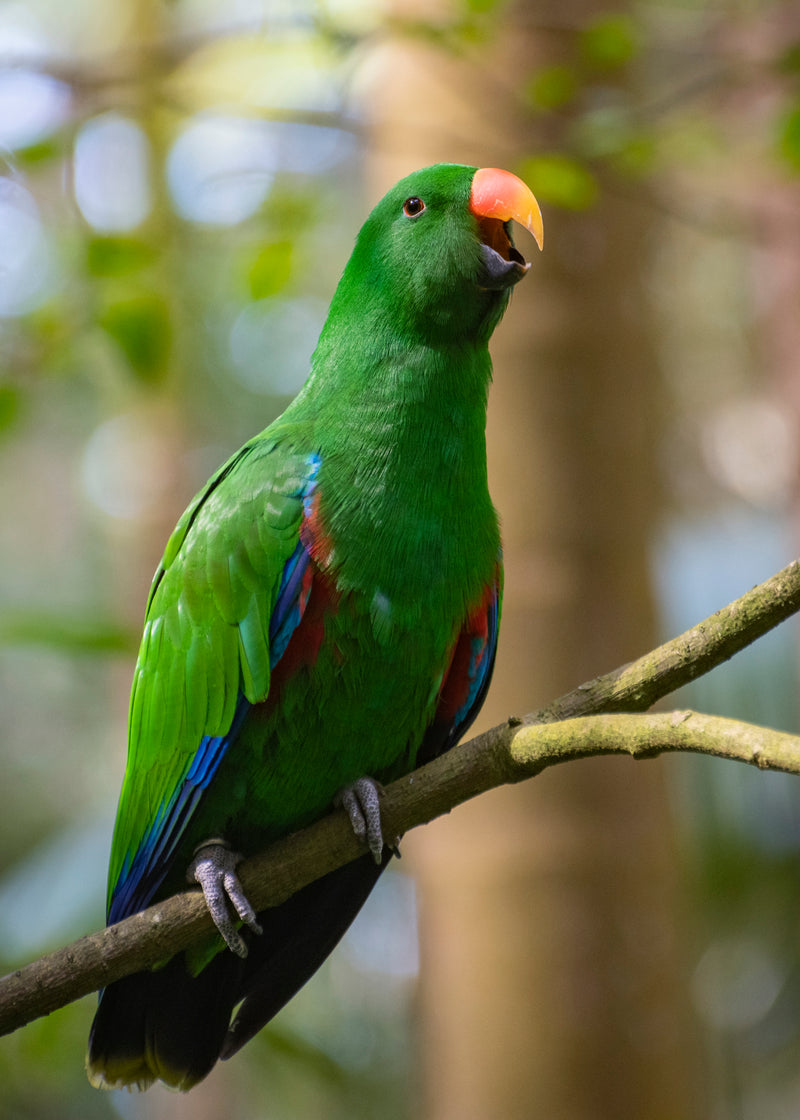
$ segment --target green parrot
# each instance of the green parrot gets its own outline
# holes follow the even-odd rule
[[[491,370],[488,343],[515,286],[530,267],[512,243],[511,219],[527,227],[542,247],[542,214],[528,186],[505,170],[439,164],[405,177],[377,204],[364,225],[331,303],[304,388],[284,413],[218,470],[180,519],[153,580],[130,702],[128,761],[116,819],[108,878],[109,925],[198,881],[220,935],[150,971],[115,981],[102,992],[90,1035],[87,1069],[94,1086],[147,1088],[156,1078],[185,1091],[246,1042],[293,996],[337,944],[393,854],[380,833],[379,787],[453,747],[473,721],[487,692],[496,650],[502,583],[499,528],[487,485],[485,422]],[[311,884],[280,906],[255,915],[235,875],[238,861],[325,814],[338,801],[365,842],[364,856]]]

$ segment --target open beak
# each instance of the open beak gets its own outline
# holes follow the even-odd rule
[[[539,248],[543,248],[543,224],[540,209],[533,194],[524,182],[510,172],[495,168],[481,168],[473,175],[469,209],[478,220],[485,270],[484,287],[491,289],[503,289],[517,283],[531,267],[515,247],[511,236],[510,223],[513,220],[526,227],[533,235]]]

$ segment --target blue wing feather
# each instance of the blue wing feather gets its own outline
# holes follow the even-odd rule
[[[203,737],[186,775],[166,805],[162,807],[147,832],[132,862],[125,866],[112,896],[107,921],[111,924],[146,907],[165,878],[178,845],[187,825],[230,745],[235,739],[250,705],[246,699],[240,695],[231,727],[225,736]]]
[[[225,734],[203,737],[183,774],[147,829],[133,857],[126,858],[109,900],[108,923],[113,923],[146,907],[165,879],[185,830],[226,754],[236,739],[251,705],[240,688],[231,723]],[[304,582],[311,555],[299,539],[294,550],[284,566],[268,626],[269,668],[274,669],[287,647],[293,632],[301,621],[308,595],[308,580]],[[308,457],[309,472],[298,495],[304,499],[303,512],[308,510],[307,499],[314,489],[320,460],[316,454]],[[157,619],[152,626],[153,641],[158,637],[159,623]]]

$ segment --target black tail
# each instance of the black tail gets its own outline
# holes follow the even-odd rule
[[[257,1033],[304,984],[334,948],[365,901],[392,854],[386,851],[380,867],[367,854],[302,889],[284,904],[257,915],[264,931],[259,937],[243,931],[250,950],[245,961],[224,950],[196,977],[190,976],[182,953],[155,971],[134,974],[105,988],[91,1029],[87,1065],[91,1082],[97,1086],[146,1088],[157,1079],[185,1091],[204,1078],[220,1057],[228,1058]],[[244,1000],[233,1023],[229,1024],[234,1006]]]
[[[159,1078],[172,1087],[187,1090],[206,1076],[216,1062],[227,1031],[244,963],[241,959],[227,951],[217,955],[198,977],[191,977],[182,953],[156,971],[133,974],[107,987],[102,993],[90,1033],[87,1066],[90,1079],[95,1086],[113,1088],[128,1086],[144,1089]]]
[[[382,863],[377,865],[370,854],[363,856],[302,889],[282,905],[258,914],[264,930],[261,936],[251,935],[240,996],[244,1001],[227,1035],[220,1057],[229,1058],[260,1030],[296,993],[331,953],[363,905],[393,854],[385,848]]]

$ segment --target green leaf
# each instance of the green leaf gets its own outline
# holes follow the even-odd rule
[[[251,299],[260,300],[275,295],[287,286],[292,271],[293,243],[288,240],[281,240],[267,244],[260,249],[250,265],[247,276]]]
[[[776,69],[781,73],[791,75],[796,75],[800,74],[800,42],[796,41],[783,50],[776,62]]]
[[[16,162],[30,168],[37,167],[63,157],[66,146],[63,135],[56,134],[18,149],[14,153]]]
[[[20,404],[20,394],[16,387],[9,385],[0,385],[0,432],[3,432],[13,426],[19,414]]]
[[[0,645],[32,645],[46,647],[56,651],[91,653],[122,653],[129,654],[135,652],[138,644],[138,634],[109,619],[93,618],[88,620],[60,614],[50,614],[33,610],[6,612],[0,620]]]
[[[141,380],[151,383],[158,381],[166,372],[171,342],[171,326],[166,301],[157,294],[147,293],[118,300],[110,304],[99,318],[100,324],[120,347],[133,371]]]
[[[537,155],[525,160],[520,169],[520,177],[529,184],[539,201],[575,211],[586,210],[595,204],[599,193],[596,178],[584,164],[562,153],[554,152]]]
[[[658,145],[654,136],[646,133],[640,133],[635,135],[631,135],[620,148],[611,158],[610,162],[618,173],[634,177],[644,176],[652,172],[658,155]]]
[[[156,254],[153,246],[139,238],[119,236],[100,236],[89,239],[86,248],[86,258],[87,270],[91,275],[103,277],[124,275],[138,270],[153,262]]]
[[[800,103],[785,113],[779,122],[777,144],[780,155],[794,173],[800,173]]]
[[[640,44],[636,26],[632,18],[621,13],[601,17],[591,22],[582,32],[580,38],[580,48],[585,61],[598,70],[610,71],[622,68],[639,52]]]
[[[529,81],[526,91],[528,101],[534,108],[544,110],[556,110],[564,107],[574,100],[578,87],[576,75],[570,67],[563,65],[554,65],[538,70]]]

